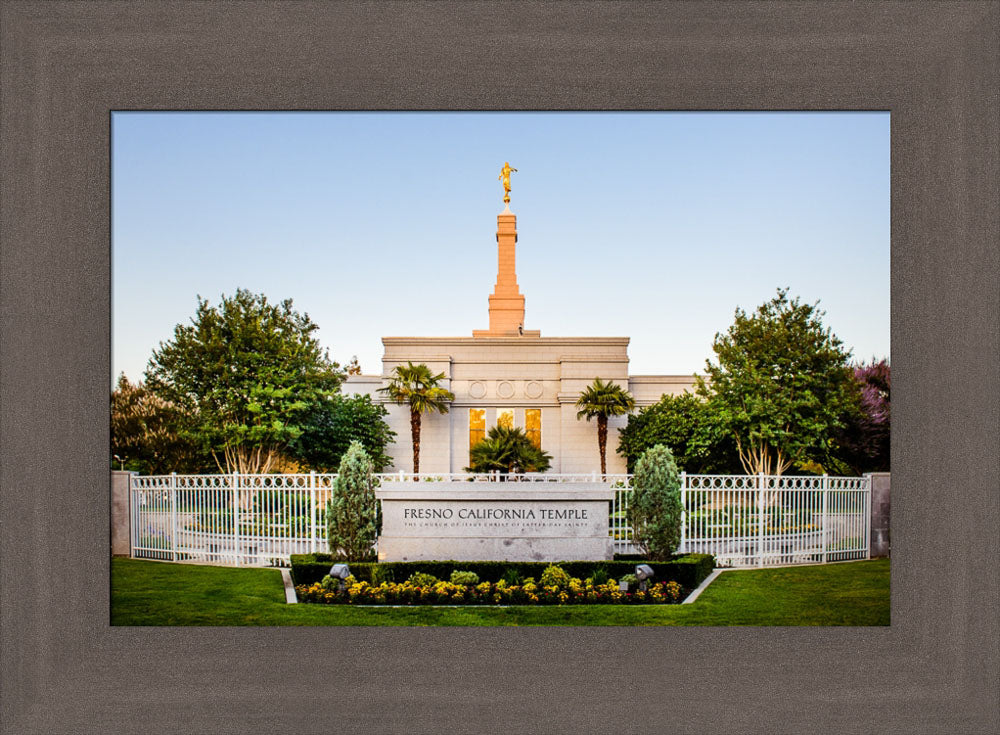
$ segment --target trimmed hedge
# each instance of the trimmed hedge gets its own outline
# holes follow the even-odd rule
[[[417,572],[430,574],[441,580],[448,580],[453,570],[475,572],[481,581],[496,582],[501,580],[509,569],[516,568],[522,578],[533,577],[537,582],[550,562],[476,561],[415,561],[411,562],[350,562],[349,567],[353,575],[360,581],[377,584],[383,581],[401,583]],[[595,570],[603,567],[610,578],[619,579],[626,574],[634,573],[637,562],[646,563],[653,568],[656,582],[675,581],[686,589],[695,589],[714,569],[714,556],[704,554],[688,554],[663,562],[651,562],[640,559],[632,561],[617,560],[609,561],[574,561],[554,562],[571,576],[583,579],[592,576]],[[337,560],[329,553],[291,555],[291,574],[295,585],[310,584],[321,581]]]

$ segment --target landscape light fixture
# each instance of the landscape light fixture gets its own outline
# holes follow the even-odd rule
[[[332,566],[329,573],[331,577],[340,580],[339,586],[342,591],[345,587],[345,581],[351,574],[348,565],[345,563],[337,563]]]
[[[654,570],[648,565],[642,564],[635,567],[635,574],[640,583],[640,590],[644,592],[647,588],[647,580],[654,576]]]

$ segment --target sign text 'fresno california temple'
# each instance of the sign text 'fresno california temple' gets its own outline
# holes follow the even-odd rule
[[[389,402],[377,390],[385,385],[396,365],[425,363],[433,373],[445,374],[441,386],[456,394],[447,414],[423,413],[420,448],[420,470],[427,473],[462,472],[469,464],[469,449],[496,424],[519,426],[552,457],[550,473],[589,473],[600,470],[596,423],[577,419],[576,400],[596,376],[628,388],[638,408],[657,402],[663,394],[679,394],[694,387],[693,375],[628,375],[628,337],[542,337],[540,331],[524,329],[525,301],[516,279],[515,254],[517,240],[516,215],[509,210],[510,174],[514,170],[506,162],[499,177],[503,181],[505,209],[497,216],[498,273],[493,292],[489,297],[489,329],[472,331],[472,337],[384,337],[383,375],[351,375],[343,387],[346,393],[367,394],[388,408],[387,420],[397,437],[388,450],[394,464],[388,471],[412,471],[412,457],[408,407]],[[625,425],[627,416],[609,419],[607,466],[609,474],[626,472],[624,458],[617,454],[618,428]]]

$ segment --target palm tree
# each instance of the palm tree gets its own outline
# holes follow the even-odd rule
[[[444,372],[434,376],[427,365],[408,362],[406,367],[399,365],[394,368],[389,384],[378,391],[384,393],[396,404],[409,404],[413,460],[413,473],[419,473],[419,461],[421,422],[422,413],[434,411],[444,414],[448,412],[448,403],[455,400],[455,394],[437,384],[445,378]]]
[[[604,383],[599,377],[595,377],[594,382],[582,392],[576,404],[579,409],[577,415],[578,420],[585,417],[589,422],[592,417],[597,417],[598,431],[598,437],[601,465],[601,474],[606,475],[606,454],[608,417],[623,415],[634,409],[634,398],[615,383]]]
[[[551,456],[533,444],[521,427],[507,427],[498,425],[491,428],[486,438],[474,445],[470,451],[470,466],[465,469],[469,472],[482,472],[497,471],[505,473],[542,472],[549,470]]]

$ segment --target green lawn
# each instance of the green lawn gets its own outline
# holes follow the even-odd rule
[[[888,625],[890,621],[889,560],[853,562],[805,567],[724,572],[692,605],[630,606],[560,606],[493,608],[465,607],[362,608],[285,603],[280,571],[273,569],[242,569],[121,559],[112,559],[112,625],[350,625],[373,626],[416,625],[476,626],[543,625]]]

